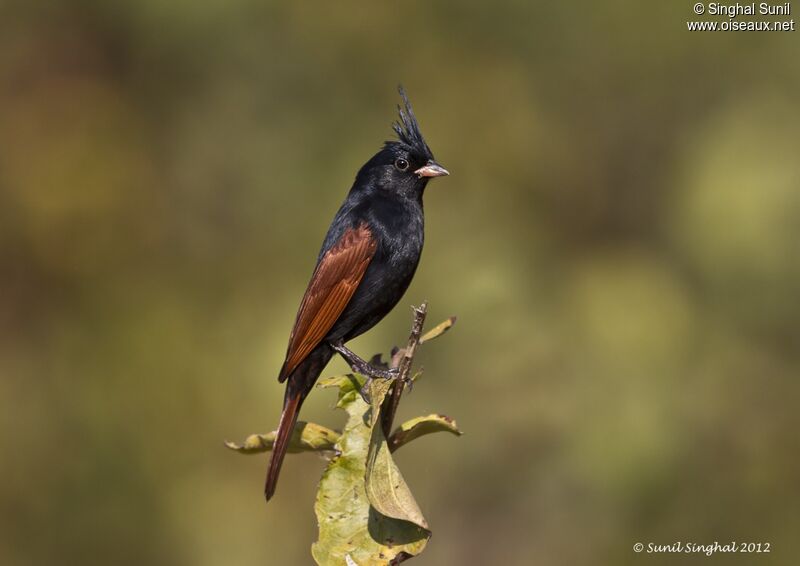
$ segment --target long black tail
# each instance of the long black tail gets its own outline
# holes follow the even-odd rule
[[[284,403],[265,483],[265,497],[268,502],[274,494],[283,461],[298,418],[299,411],[307,395],[314,386],[315,382],[334,353],[333,349],[324,343],[313,350],[309,355],[294,371],[288,378]]]
[[[297,421],[299,411],[305,396],[302,391],[292,391],[292,387],[287,387],[283,410],[281,416],[269,466],[265,486],[265,497],[268,502],[274,493],[284,458]]]

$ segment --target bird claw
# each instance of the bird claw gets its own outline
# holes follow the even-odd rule
[[[413,375],[406,375],[403,379],[403,384],[408,393],[412,392],[414,388],[414,384],[416,380],[423,372],[425,368],[421,368]]]

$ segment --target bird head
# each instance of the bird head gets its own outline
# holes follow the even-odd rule
[[[356,181],[356,186],[365,185],[358,180],[362,180],[369,186],[385,191],[394,192],[403,196],[420,199],[429,180],[435,177],[450,175],[448,171],[434,160],[433,154],[422,135],[412,107],[404,90],[401,85],[398,89],[404,104],[398,105],[399,119],[392,125],[398,139],[385,142],[383,148],[368,161],[359,172]]]

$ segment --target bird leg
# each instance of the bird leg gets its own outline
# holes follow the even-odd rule
[[[369,363],[360,357],[345,346],[341,340],[334,343],[330,343],[330,346],[344,358],[354,372],[363,375],[369,379],[374,378],[391,379],[399,376],[399,370],[396,368],[391,368],[385,369]]]
[[[346,347],[341,340],[334,343],[331,341],[330,346],[344,358],[350,366],[353,371],[366,377],[366,380],[360,391],[361,398],[369,405],[372,402],[369,394],[369,386],[373,378],[390,379],[397,377],[400,371],[396,368],[383,368],[368,362],[363,359]]]

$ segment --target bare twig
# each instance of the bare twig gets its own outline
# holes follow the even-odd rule
[[[408,342],[405,348],[394,353],[392,357],[391,366],[399,369],[399,374],[395,380],[391,391],[386,398],[381,412],[383,432],[387,439],[390,435],[395,415],[405,386],[409,379],[414,356],[419,343],[427,311],[427,302],[423,302],[419,307],[413,307],[414,313],[414,319]]]

